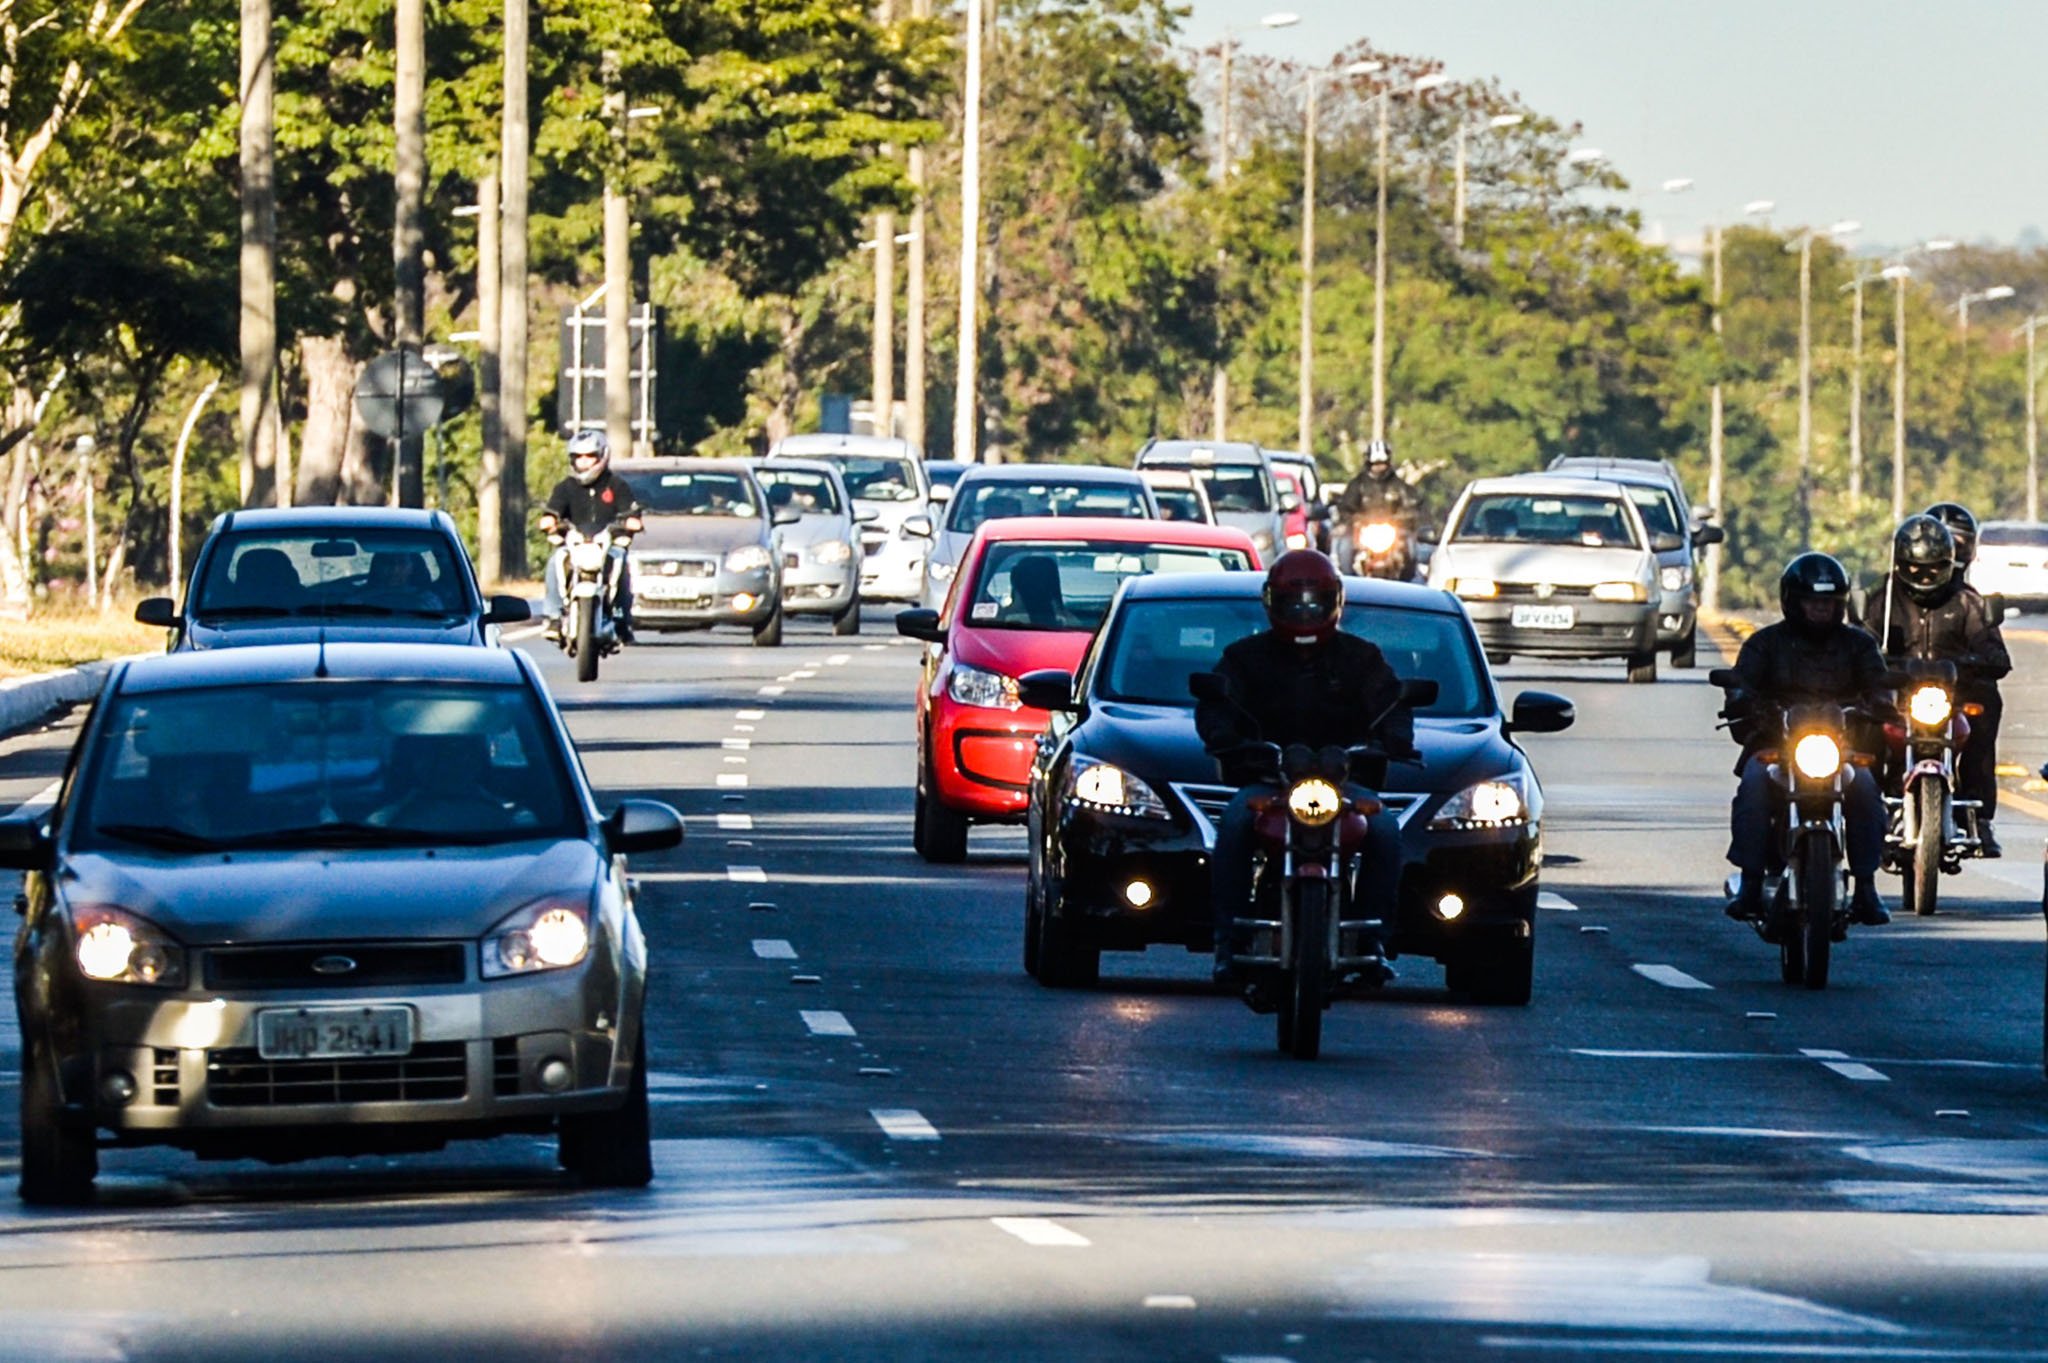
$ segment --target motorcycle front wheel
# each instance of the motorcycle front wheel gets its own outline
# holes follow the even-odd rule
[[[576,675],[579,682],[588,682],[597,679],[599,664],[599,648],[597,640],[597,599],[593,597],[581,597],[576,602],[575,643]]]
[[[1329,921],[1329,884],[1322,880],[1303,880],[1290,887],[1295,899],[1291,951],[1278,1015],[1279,1047],[1296,1059],[1311,1060],[1319,1056],[1327,976]]]
[[[1801,983],[1810,990],[1822,990],[1827,985],[1839,884],[1837,863],[1831,839],[1816,834],[1807,838],[1800,848],[1798,869],[1799,883],[1798,907],[1799,919],[1791,934],[1802,939],[1803,969]]]
[[[1948,792],[1944,779],[1926,778],[1916,784],[1914,795],[1918,823],[1917,838],[1911,851],[1912,861],[1906,872],[1904,891],[1908,906],[1917,916],[1933,916],[1937,913],[1942,857],[1945,845],[1945,816]]]

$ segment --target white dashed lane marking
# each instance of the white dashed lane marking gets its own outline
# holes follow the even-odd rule
[[[1091,1243],[1087,1238],[1049,1219],[1032,1217],[995,1217],[990,1220],[995,1227],[1033,1247],[1064,1248],[1089,1247]]]
[[[1181,1294],[1155,1294],[1144,1297],[1141,1305],[1146,1309],[1191,1310],[1196,1309],[1197,1303],[1194,1297]]]
[[[747,738],[731,737],[723,740],[721,745],[723,749],[731,751],[747,751],[751,749],[752,740]]]
[[[753,865],[731,865],[726,868],[729,881],[733,883],[756,884],[765,884],[767,880],[764,868]]]
[[[743,709],[736,712],[735,718],[740,721],[756,721],[765,717],[766,711],[759,709]]]
[[[1547,891],[1540,891],[1537,900],[1537,905],[1539,909],[1561,912],[1578,912],[1578,906],[1561,895]]]
[[[744,773],[719,773],[716,778],[716,785],[721,788],[738,789],[748,787],[749,777]]]
[[[1654,982],[1669,988],[1689,990],[1712,990],[1712,986],[1668,964],[1636,964],[1631,967],[1633,971]]]
[[[828,656],[825,661],[828,666],[843,666],[850,662],[851,658],[850,654],[841,653]]]
[[[864,651],[884,651],[885,646],[881,644],[869,644],[862,646]]]
[[[748,761],[748,757],[744,755],[726,755],[723,759],[723,764],[742,765],[746,765]]]
[[[717,816],[717,827],[723,831],[751,831],[755,825],[752,815],[742,814],[722,813]]]
[[[759,688],[757,694],[773,697],[784,695],[788,688],[783,685],[770,685]]]
[[[1848,1060],[1846,1053],[1837,1050],[1802,1048],[1800,1054],[1819,1061],[1827,1068],[1847,1079],[1859,1082],[1889,1082],[1889,1076],[1866,1064]]]
[[[812,1035],[854,1037],[857,1033],[849,1020],[840,1012],[832,1010],[801,1010],[801,1018]]]
[[[939,1131],[916,1109],[871,1109],[871,1117],[890,1139],[906,1141],[936,1141],[940,1139]]]
[[[757,958],[771,960],[797,960],[797,952],[789,941],[782,939],[754,939],[751,944],[753,952]]]

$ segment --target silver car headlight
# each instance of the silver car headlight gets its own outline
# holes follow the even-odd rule
[[[742,573],[762,570],[770,566],[772,559],[768,549],[759,545],[745,545],[731,551],[724,560],[725,570],[732,573]]]
[[[1506,775],[1475,783],[1447,799],[1430,822],[1431,829],[1470,829],[1514,826],[1529,823],[1531,814],[1526,775],[1521,772],[1513,772]]]
[[[96,982],[148,985],[182,989],[186,978],[185,948],[165,931],[137,915],[113,906],[92,905],[75,908],[70,916],[76,933],[72,959],[85,977]]]
[[[591,938],[587,905],[562,898],[549,898],[530,904],[503,919],[482,942],[481,973],[486,979],[570,967],[587,957]]]
[[[1170,818],[1170,813],[1163,801],[1143,780],[1113,764],[1078,755],[1073,758],[1065,779],[1065,798],[1070,802],[1087,808],[1129,817]]]
[[[847,563],[852,557],[852,546],[845,541],[834,540],[824,542],[814,548],[812,556],[816,563],[826,566],[838,566]]]
[[[949,581],[956,571],[956,565],[950,562],[944,562],[936,559],[932,559],[927,562],[927,571],[932,580],[936,582]]]
[[[1691,576],[1689,569],[1679,566],[1671,566],[1660,569],[1660,583],[1663,590],[1673,592],[1681,591],[1689,587]]]
[[[949,675],[947,687],[949,696],[957,703],[984,708],[1014,710],[1021,707],[1016,679],[1006,675],[956,661]]]

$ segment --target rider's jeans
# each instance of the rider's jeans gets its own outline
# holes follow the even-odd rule
[[[1282,786],[1261,784],[1244,787],[1234,796],[1219,819],[1211,872],[1212,912],[1219,960],[1230,942],[1232,919],[1251,916],[1255,815],[1250,805],[1257,796],[1285,794]],[[1395,814],[1386,811],[1370,819],[1363,857],[1361,883],[1371,900],[1390,905],[1398,893],[1402,853],[1400,826]],[[1370,794],[1359,786],[1346,785],[1347,798]]]
[[[1768,764],[1753,756],[1744,765],[1732,809],[1729,861],[1747,876],[1761,877],[1770,868],[1773,814],[1785,804],[1779,787],[1770,777]],[[1877,781],[1867,768],[1850,766],[1843,795],[1847,858],[1851,874],[1859,878],[1876,874],[1881,858],[1887,816]]]
[[[630,622],[633,600],[630,564],[624,549],[613,547],[608,552],[613,561],[612,571],[616,581],[613,610],[616,617]],[[560,583],[562,564],[568,553],[566,546],[558,546],[549,558],[544,575],[544,618],[558,619],[563,613]]]

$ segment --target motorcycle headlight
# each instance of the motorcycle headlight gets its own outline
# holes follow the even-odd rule
[[[1794,765],[1800,773],[1810,779],[1820,780],[1832,777],[1839,771],[1842,759],[1841,749],[1832,735],[1813,733],[1800,738],[1795,745],[1793,755]]]
[[[115,907],[95,905],[76,908],[71,916],[75,930],[74,959],[84,977],[99,982],[149,985],[180,989],[186,981],[185,950],[168,934],[141,917]]]
[[[569,547],[569,562],[579,572],[598,572],[604,567],[608,551],[607,545],[600,541],[584,541]]]
[[[768,549],[759,545],[745,545],[731,551],[724,560],[725,570],[732,573],[742,573],[761,570],[770,566],[772,559]]]
[[[1688,569],[1678,566],[1671,566],[1660,569],[1660,582],[1663,590],[1674,592],[1683,590],[1689,585],[1690,575]]]
[[[1015,710],[1021,707],[1016,679],[1003,674],[962,663],[955,663],[949,677],[947,689],[950,697],[960,704],[988,708]]]
[[[1466,599],[1488,599],[1496,597],[1499,591],[1497,583],[1491,579],[1464,577],[1450,579],[1448,587],[1458,597]]]
[[[1361,532],[1359,541],[1363,548],[1374,554],[1385,554],[1395,546],[1399,533],[1393,525],[1385,523],[1369,523]]]
[[[1638,603],[1648,600],[1647,590],[1640,582],[1623,582],[1618,581],[1595,584],[1590,592],[1593,599],[1605,602]]]
[[[1070,802],[1089,808],[1130,817],[1169,818],[1170,814],[1163,801],[1143,780],[1113,764],[1076,755],[1066,777],[1066,797]]]
[[[1929,685],[1916,689],[1910,697],[1909,708],[1911,717],[1916,724],[1932,727],[1946,723],[1950,717],[1952,709],[1950,698],[1943,688]]]
[[[528,905],[502,920],[482,942],[481,974],[487,979],[574,966],[586,958],[589,949],[590,935],[587,906],[566,900],[550,899]]]
[[[1433,829],[1466,829],[1503,827],[1527,823],[1531,815],[1525,775],[1519,771],[1504,776],[1475,783],[1447,799],[1430,822]]]
[[[844,565],[852,556],[852,547],[846,541],[832,540],[816,546],[813,552],[813,559],[821,565],[832,566]]]
[[[1336,787],[1328,781],[1320,778],[1310,778],[1293,784],[1288,793],[1288,805],[1291,815],[1301,823],[1314,827],[1326,825],[1336,818],[1341,808],[1341,797]]]

